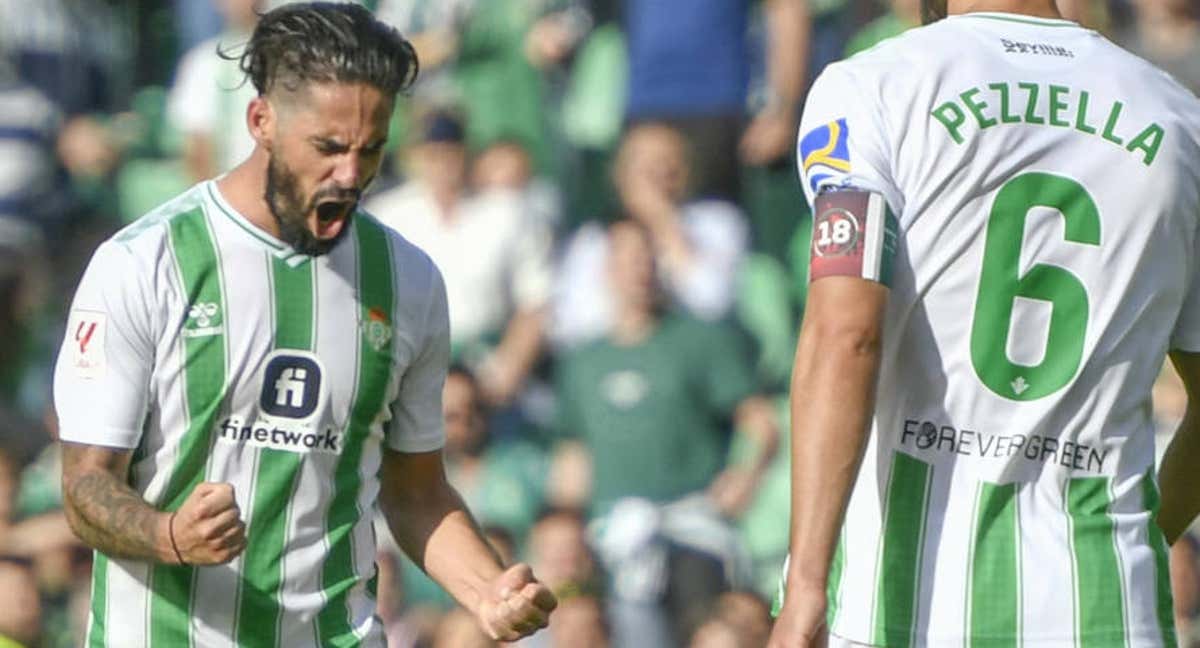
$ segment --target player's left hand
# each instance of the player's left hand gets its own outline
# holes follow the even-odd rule
[[[796,137],[796,125],[794,117],[781,109],[765,109],[755,116],[744,132],[739,144],[739,152],[744,163],[754,166],[764,166],[776,161],[789,153]]]
[[[477,614],[483,628],[492,639],[502,641],[514,641],[527,636],[548,625],[550,613],[557,607],[557,600],[547,587],[535,578],[531,568],[523,563],[518,563],[504,572],[492,583],[490,595],[481,602]]]

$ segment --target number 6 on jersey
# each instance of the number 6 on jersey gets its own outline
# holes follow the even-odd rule
[[[1082,185],[1068,178],[1047,173],[1034,172],[1017,176],[1003,185],[997,195],[988,219],[982,267],[970,340],[972,365],[980,380],[995,393],[1010,400],[1029,401],[1049,395],[1070,383],[1079,368],[1089,316],[1089,300],[1084,285],[1076,275],[1061,267],[1047,264],[1035,264],[1023,276],[1018,273],[1027,213],[1036,206],[1058,209],[1064,220],[1064,239],[1069,242],[1096,246],[1100,244],[1100,217],[1094,201]],[[1030,366],[1012,362],[1007,353],[1014,304],[1017,297],[1049,302],[1053,308],[1048,327],[1044,356],[1039,364]]]

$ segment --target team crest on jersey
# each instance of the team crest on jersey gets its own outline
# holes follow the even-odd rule
[[[798,158],[801,162],[803,173],[812,191],[816,192],[823,181],[840,174],[848,173],[851,169],[850,157],[848,144],[849,130],[845,118],[840,118],[812,129],[802,137],[799,143]]]
[[[367,315],[363,323],[363,332],[365,340],[375,351],[380,352],[388,345],[392,336],[392,329],[386,313],[378,307],[372,307],[368,309]]]
[[[212,302],[198,302],[189,306],[183,332],[184,337],[201,337],[219,334],[222,330],[222,318],[219,304]]]

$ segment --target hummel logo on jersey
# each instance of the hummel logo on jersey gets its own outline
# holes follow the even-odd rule
[[[1069,49],[1065,47],[1043,43],[1035,43],[1014,41],[1004,38],[1000,39],[1006,53],[1039,54],[1063,57],[1074,58],[1074,53]]]
[[[212,302],[197,302],[189,307],[183,333],[184,337],[199,337],[215,335],[222,332],[222,323],[219,304]]]

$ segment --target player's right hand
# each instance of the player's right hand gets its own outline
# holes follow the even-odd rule
[[[209,565],[226,563],[238,556],[246,547],[245,523],[241,520],[232,485],[225,483],[201,482],[195,488],[177,511],[169,532],[173,532],[174,547],[185,563],[195,565]]]

